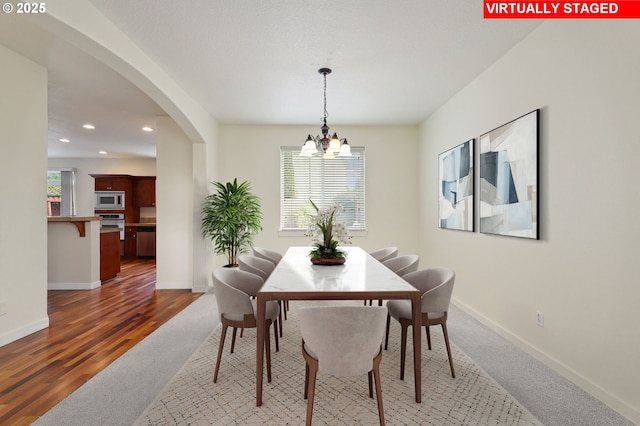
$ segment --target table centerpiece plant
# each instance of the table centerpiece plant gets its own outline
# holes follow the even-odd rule
[[[345,262],[347,254],[338,248],[338,244],[350,244],[351,242],[347,227],[344,223],[337,221],[337,217],[345,210],[340,204],[334,204],[326,208],[320,209],[311,199],[310,201],[316,212],[309,222],[309,226],[305,235],[313,237],[313,249],[308,253],[312,263],[325,265],[342,264]]]

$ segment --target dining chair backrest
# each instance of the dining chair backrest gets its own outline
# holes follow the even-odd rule
[[[399,256],[383,261],[382,263],[394,272],[401,277],[409,273],[417,271],[419,263],[419,257],[416,255],[410,254],[412,255],[405,255]]]
[[[447,312],[452,295],[453,287],[455,280],[455,275],[454,271],[448,268],[430,268],[407,274],[403,278],[419,290],[422,294],[422,312]]]
[[[220,315],[233,320],[241,320],[244,315],[254,314],[254,310],[251,301],[250,296],[257,292],[263,283],[261,278],[248,272],[241,271],[236,268],[219,268],[213,271],[213,283],[216,301]]]
[[[253,255],[270,261],[276,265],[277,265],[282,258],[281,254],[275,251],[262,247],[253,247]]]
[[[387,312],[386,307],[348,306],[323,306],[319,307],[299,308],[299,317],[301,334],[306,346],[310,349],[318,360],[318,370],[339,377],[346,377],[364,374],[372,370],[374,357],[379,353],[385,328]]]
[[[369,254],[377,260],[381,262],[397,256],[398,251],[398,247],[388,247],[370,252]]]
[[[240,271],[246,271],[260,276],[263,280],[267,279],[275,267],[276,266],[272,262],[255,256],[243,254],[243,255],[238,256],[238,263]]]

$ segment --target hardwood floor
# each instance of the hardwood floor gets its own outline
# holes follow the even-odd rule
[[[77,291],[48,291],[49,328],[35,333],[0,348],[0,425],[28,425],[39,417],[200,296],[188,290],[156,290],[155,260],[123,261],[121,273],[115,278],[106,282],[98,289]]]

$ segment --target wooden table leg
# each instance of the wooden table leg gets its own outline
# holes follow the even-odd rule
[[[256,315],[257,325],[256,362],[256,406],[262,406],[263,370],[263,361],[265,334],[265,320],[266,300],[260,292],[257,293],[257,311]]]
[[[414,366],[415,393],[416,403],[421,403],[421,343],[422,327],[420,326],[422,313],[421,312],[421,294],[418,292],[412,296],[412,306],[413,332]]]

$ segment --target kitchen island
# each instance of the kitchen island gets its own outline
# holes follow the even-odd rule
[[[48,290],[70,290],[93,289],[101,286],[100,273],[100,216],[53,216],[48,218]]]

